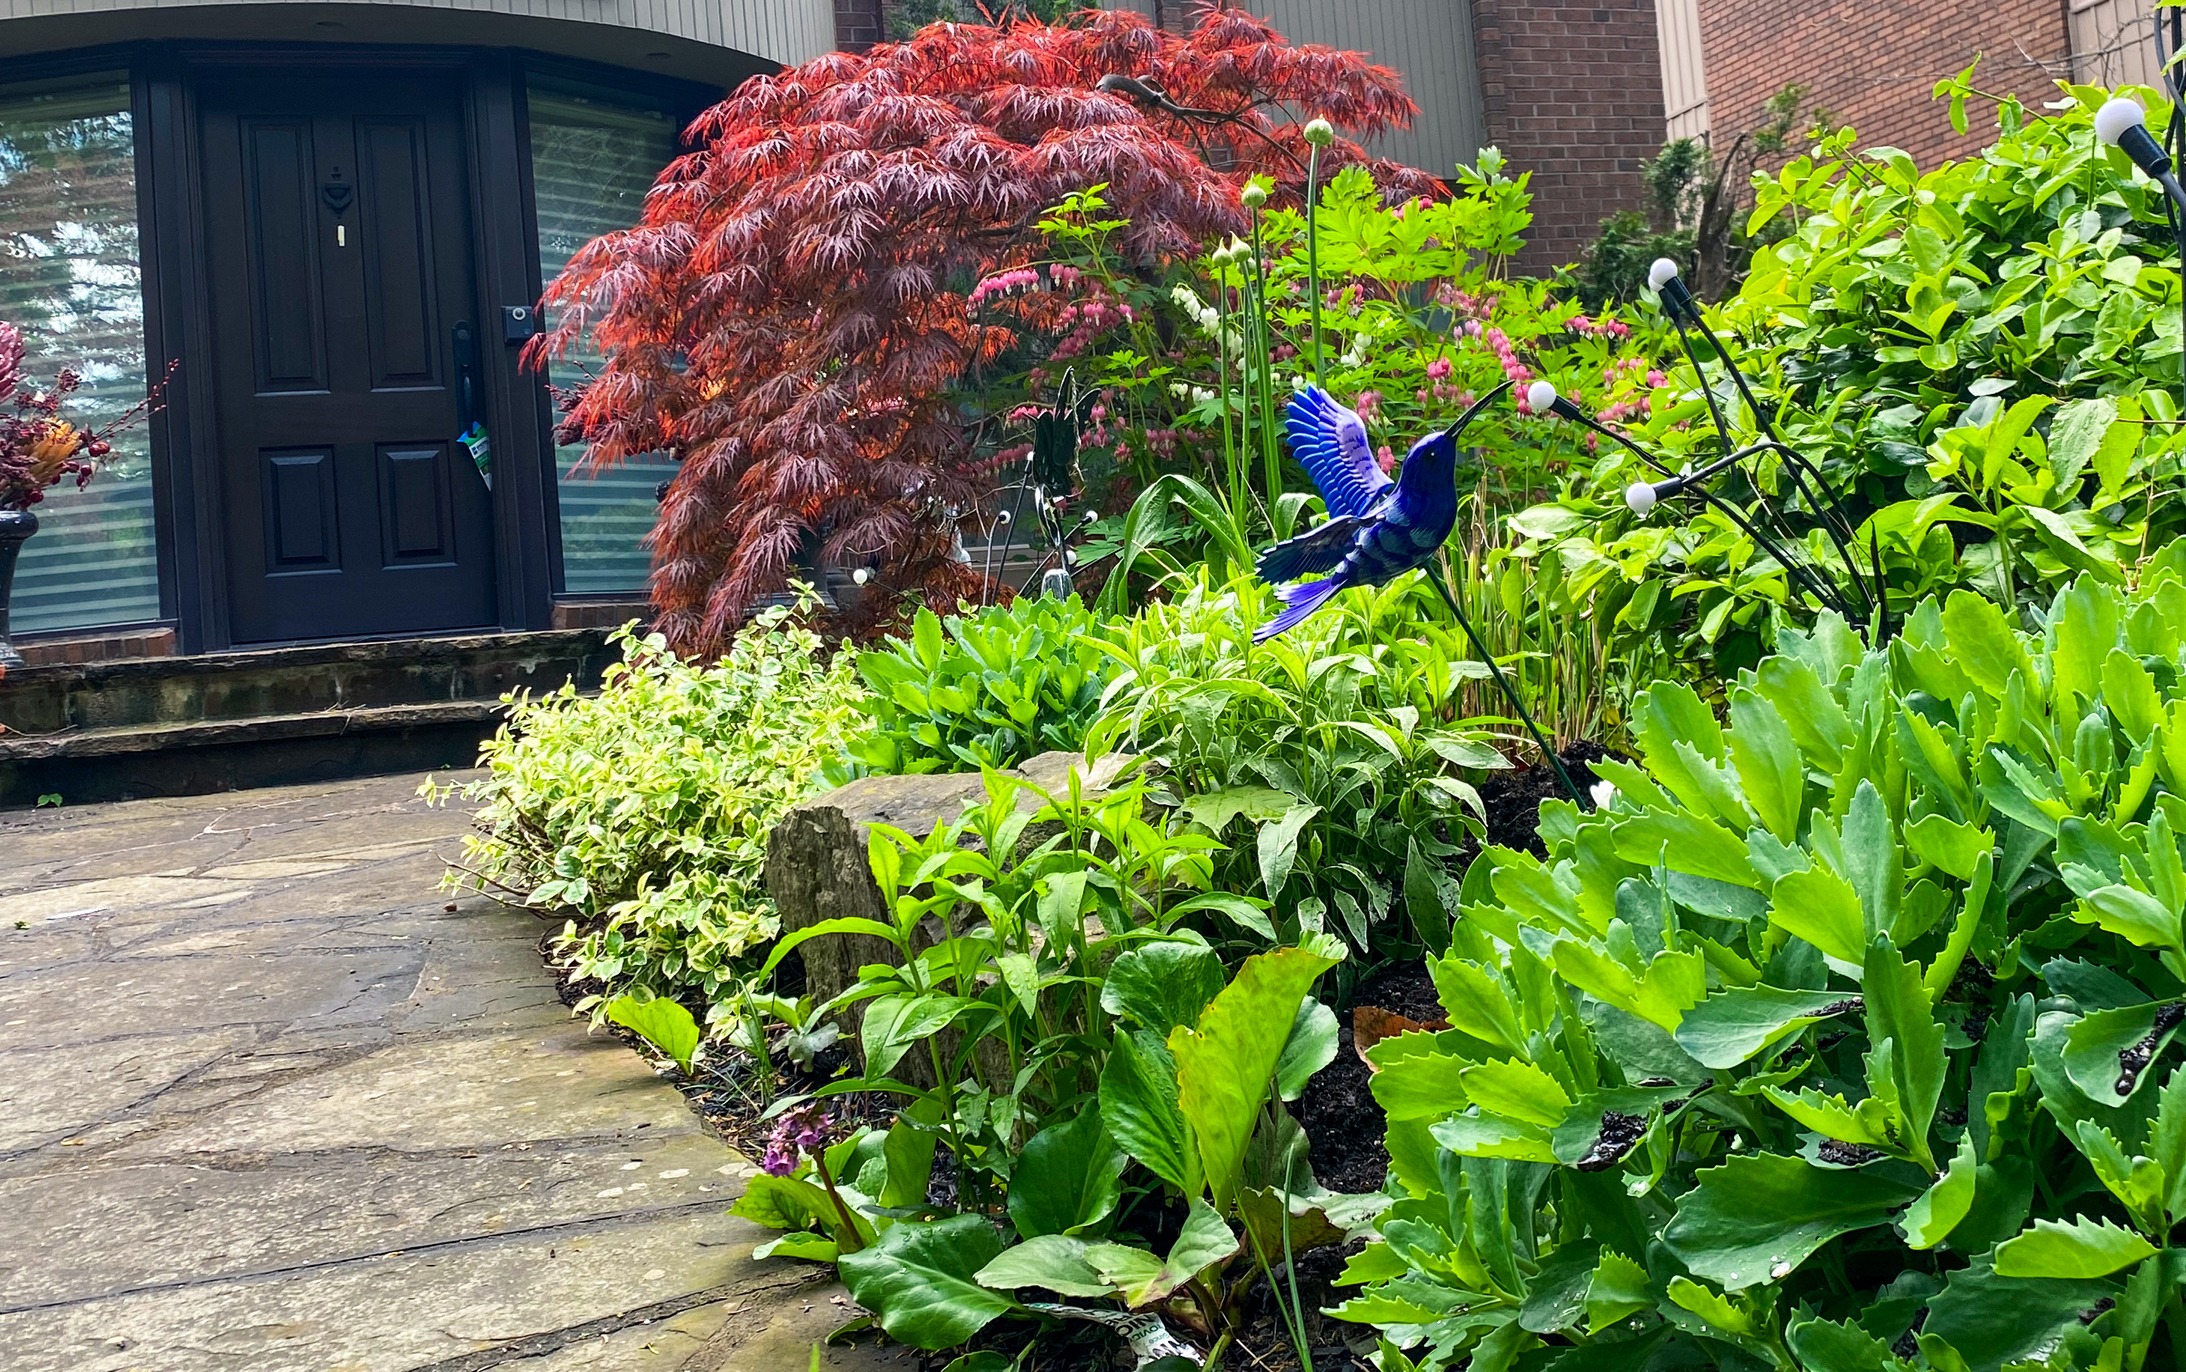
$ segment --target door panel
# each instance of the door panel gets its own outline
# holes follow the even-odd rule
[[[461,113],[452,96],[425,82],[315,75],[308,80],[207,84],[200,99],[221,479],[226,497],[231,635],[236,643],[425,632],[490,625],[495,619],[491,502],[487,487],[460,444],[453,331],[475,309]]]

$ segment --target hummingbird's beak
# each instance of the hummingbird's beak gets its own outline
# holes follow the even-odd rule
[[[1507,378],[1477,400],[1444,432],[1443,438],[1454,441],[1465,428],[1495,400],[1515,384]]]

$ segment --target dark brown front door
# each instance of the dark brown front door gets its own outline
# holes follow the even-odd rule
[[[231,638],[239,643],[427,632],[490,625],[496,620],[490,493],[459,434],[477,412],[479,343],[458,345],[477,326],[461,113],[454,94],[428,79],[376,74],[370,81],[320,73],[201,86],[204,198]]]

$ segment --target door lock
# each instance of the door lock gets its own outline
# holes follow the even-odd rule
[[[504,342],[511,345],[525,343],[540,332],[539,311],[534,307],[523,305],[503,306],[501,311],[504,325]]]
[[[337,247],[346,247],[346,224],[342,219],[353,200],[353,188],[343,180],[341,169],[337,166],[320,188],[322,201],[337,218]]]

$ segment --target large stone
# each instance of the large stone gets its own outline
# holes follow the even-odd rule
[[[867,777],[853,781],[792,808],[770,833],[763,877],[786,934],[835,918],[856,917],[886,921],[890,916],[870,871],[867,843],[875,825],[886,825],[920,839],[957,820],[968,806],[985,798],[984,778],[978,773]],[[801,946],[807,993],[818,1003],[855,984],[861,965],[898,962],[894,946],[876,937],[852,933],[818,937]],[[1088,764],[1081,754],[1057,751],[1038,755],[1010,773],[1049,793],[1061,794],[1075,770],[1088,793],[1104,793],[1130,759],[1113,755]],[[1035,808],[1044,802],[1030,789],[1018,793],[1020,808]],[[855,1034],[859,1006],[840,1018],[847,1033]],[[1028,840],[1038,842],[1041,834],[1028,829]]]

